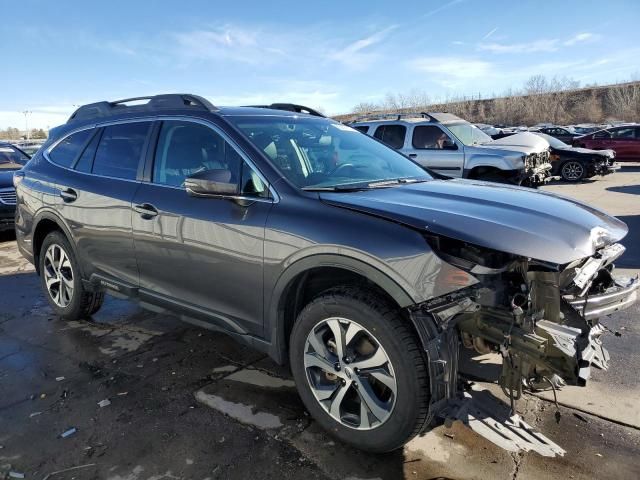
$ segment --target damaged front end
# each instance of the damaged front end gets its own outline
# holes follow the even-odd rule
[[[520,184],[525,186],[536,187],[543,185],[554,179],[551,175],[552,167],[550,160],[550,154],[549,149],[538,153],[530,153],[524,157],[524,169],[521,174]]]
[[[462,419],[471,426],[474,421],[479,429],[473,429],[508,450],[531,449],[548,456],[563,454],[563,450],[533,430],[517,416],[479,420],[468,413],[485,411],[476,405],[470,406],[470,394],[462,391],[457,368],[457,341],[483,354],[494,352],[502,356],[502,368],[498,383],[511,403],[520,398],[524,388],[535,389],[557,388],[565,384],[585,386],[593,367],[607,370],[610,357],[599,338],[605,329],[599,322],[600,318],[630,306],[636,301],[640,284],[637,278],[617,278],[613,276],[613,263],[626,249],[616,242],[599,248],[593,256],[562,265],[533,260],[476,246],[465,242],[433,235],[426,240],[442,259],[468,273],[478,280],[477,284],[416,306],[410,314],[424,343],[429,361],[432,378],[432,414],[454,419]]]

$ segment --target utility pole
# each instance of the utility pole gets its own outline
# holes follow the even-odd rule
[[[26,110],[22,112],[24,114],[25,118],[26,137],[26,139],[28,142],[30,138],[30,134],[28,124],[28,115],[32,113],[31,111],[27,110]]]

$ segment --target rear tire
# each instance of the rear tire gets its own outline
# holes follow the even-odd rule
[[[353,287],[336,287],[321,294],[305,307],[299,315],[290,336],[290,365],[300,395],[307,409],[320,425],[340,440],[363,450],[374,452],[386,452],[399,448],[424,429],[429,421],[429,383],[426,360],[414,331],[407,324],[395,307],[380,299],[380,295],[364,289]],[[337,336],[342,336],[343,342],[337,341]]]
[[[81,278],[79,266],[68,239],[60,231],[53,231],[46,236],[42,244],[39,259],[39,269],[44,292],[51,307],[57,315],[67,320],[77,320],[87,318],[98,311],[102,305],[104,298],[104,292],[92,292],[85,289]]]

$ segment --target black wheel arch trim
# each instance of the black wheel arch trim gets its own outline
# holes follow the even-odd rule
[[[278,363],[285,364],[288,357],[286,344],[284,309],[285,295],[293,280],[300,275],[315,268],[324,267],[340,268],[361,275],[385,291],[401,308],[405,308],[418,302],[400,283],[376,267],[358,259],[338,254],[314,254],[297,260],[282,272],[275,284],[268,304],[265,304],[265,334],[270,345],[269,355]]]
[[[40,252],[35,252],[35,234],[40,224],[43,220],[48,220],[54,222],[66,236],[73,251],[74,256],[77,260],[78,257],[75,243],[71,228],[67,224],[53,209],[46,208],[41,210],[34,216],[31,233],[34,264],[37,273],[40,274],[39,269],[39,256]],[[80,270],[81,278],[85,278],[83,269],[81,262],[77,262]]]

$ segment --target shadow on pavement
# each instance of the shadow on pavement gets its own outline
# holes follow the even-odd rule
[[[14,230],[10,230],[8,231],[0,232],[0,243],[2,243],[16,240],[15,232]]]
[[[623,186],[615,186],[606,188],[607,191],[609,191],[634,195],[640,195],[640,185],[627,185]]]

